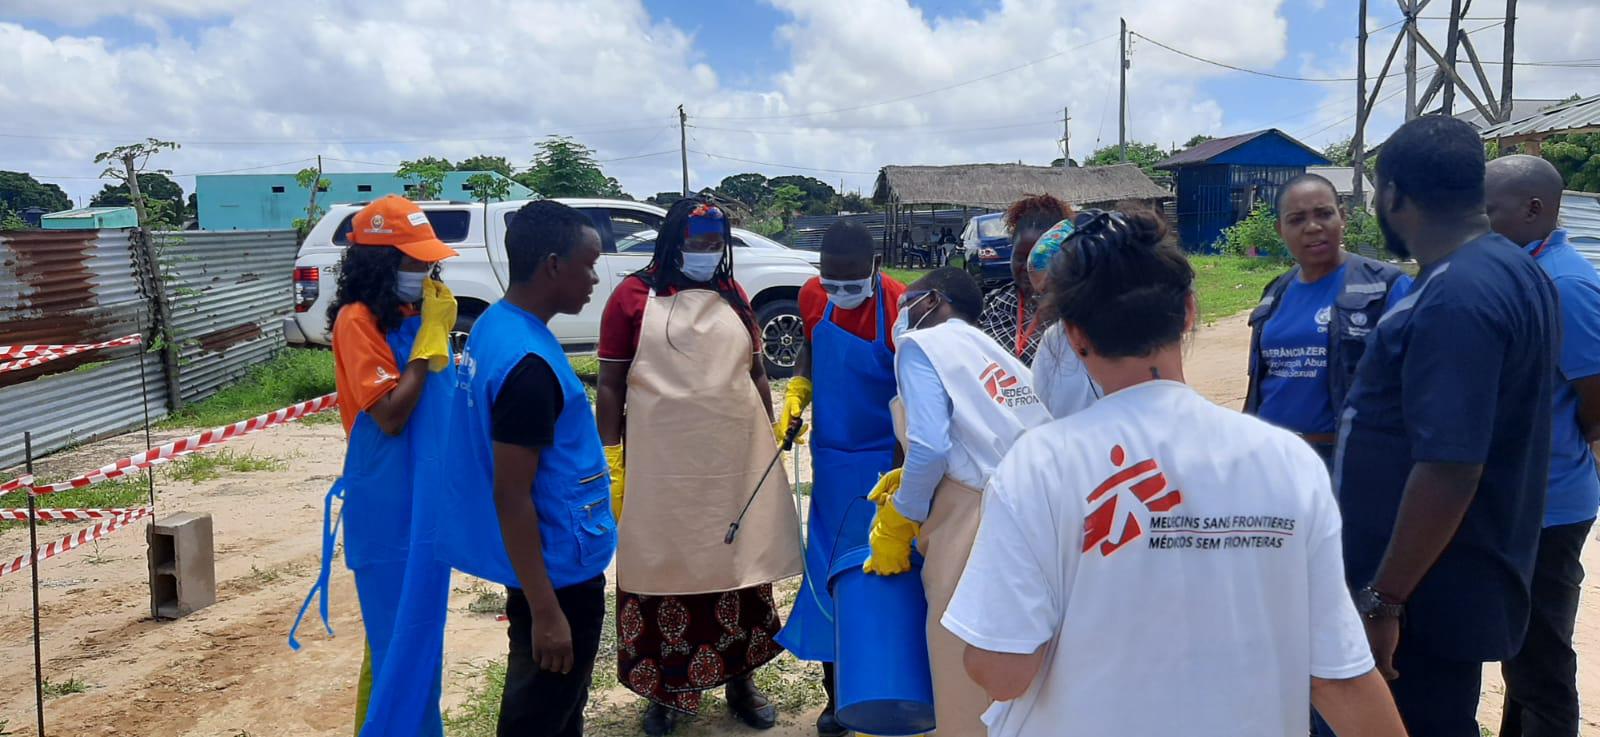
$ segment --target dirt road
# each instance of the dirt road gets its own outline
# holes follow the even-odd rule
[[[179,621],[159,622],[150,619],[142,525],[43,565],[43,649],[46,677],[56,685],[78,679],[87,690],[47,701],[48,734],[225,737],[272,735],[342,737],[350,734],[355,675],[361,659],[361,628],[352,580],[340,561],[334,568],[331,614],[337,636],[329,640],[313,620],[302,628],[303,651],[293,653],[286,644],[287,628],[316,575],[323,494],[340,470],[343,444],[338,425],[290,425],[235,442],[234,451],[287,459],[289,471],[236,474],[203,483],[161,482],[160,513],[207,512],[214,515],[219,603]],[[26,572],[0,580],[0,734],[34,735],[29,597]],[[457,576],[447,646],[446,708],[458,708],[476,685],[484,665],[504,656],[504,624],[468,608],[489,586]],[[1249,335],[1239,317],[1202,330],[1191,342],[1187,362],[1188,380],[1217,402],[1237,406],[1245,392],[1243,366]],[[820,694],[811,671],[789,661],[775,674],[786,711],[776,737],[810,736]],[[1586,703],[1600,702],[1600,587],[1588,583],[1576,640],[1585,657],[1580,676]],[[592,734],[637,734],[634,699],[613,685],[597,698]],[[62,473],[82,471],[144,447],[130,435],[51,457],[48,467]],[[707,713],[681,733],[689,735],[751,733],[709,705]],[[1489,667],[1481,718],[1486,726],[1497,728],[1500,698],[1496,667]],[[26,533],[0,532],[0,550],[8,557],[26,549]],[[1584,560],[1590,571],[1600,570],[1600,552],[1591,544]],[[1589,720],[1582,734],[1600,737],[1600,723]],[[60,536],[77,525],[45,527]]]

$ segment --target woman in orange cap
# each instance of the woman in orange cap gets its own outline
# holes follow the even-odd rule
[[[348,246],[341,261],[336,296],[329,310],[340,413],[349,439],[343,475],[330,492],[330,499],[341,496],[346,561],[355,578],[368,645],[357,702],[357,734],[442,736],[438,701],[449,568],[434,562],[429,498],[439,488],[440,430],[446,426],[455,381],[448,340],[456,318],[456,304],[448,289],[434,277],[439,262],[457,253],[438,239],[424,212],[413,202],[391,194],[372,203],[352,217]],[[323,572],[318,584],[325,594],[334,527],[325,524]]]

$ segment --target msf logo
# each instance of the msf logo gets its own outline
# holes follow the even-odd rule
[[[1179,490],[1169,489],[1167,480],[1154,459],[1146,459],[1124,468],[1126,453],[1122,446],[1116,444],[1109,455],[1113,465],[1120,469],[1100,483],[1086,498],[1091,505],[1098,503],[1084,520],[1084,540],[1082,550],[1086,554],[1097,548],[1103,557],[1107,557],[1141,536],[1143,532],[1133,506],[1140,503],[1150,512],[1165,513],[1180,505],[1183,499]]]
[[[1001,368],[997,362],[990,362],[978,376],[987,395],[998,404],[1005,407],[1015,407],[1038,402],[1031,387]]]

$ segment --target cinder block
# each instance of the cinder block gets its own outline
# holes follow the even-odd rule
[[[148,558],[150,575],[152,616],[159,619],[176,619],[215,603],[216,593],[212,519],[210,515],[180,512],[157,521],[148,530]]]

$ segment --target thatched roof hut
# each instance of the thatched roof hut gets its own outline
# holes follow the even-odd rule
[[[874,191],[874,200],[879,203],[906,206],[938,204],[993,209],[1003,208],[1028,195],[1051,193],[1076,207],[1113,205],[1122,200],[1158,201],[1172,197],[1171,193],[1157,185],[1134,164],[1094,167],[1056,167],[1013,164],[969,164],[945,166],[886,166],[881,169]]]

